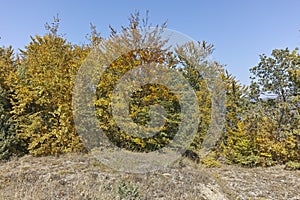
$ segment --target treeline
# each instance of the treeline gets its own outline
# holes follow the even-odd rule
[[[57,33],[60,20],[56,19],[53,24],[45,26],[49,32],[42,36],[31,37],[31,42],[16,55],[12,47],[0,47],[0,159],[8,159],[14,155],[21,156],[27,154],[38,155],[47,155],[71,152],[87,152],[86,148],[75,128],[72,107],[72,96],[76,75],[82,64],[90,53],[92,48],[105,41],[93,26],[89,37],[89,43],[81,45],[73,44]],[[220,161],[231,164],[239,164],[247,166],[267,166],[292,162],[300,162],[300,55],[297,49],[291,51],[287,49],[274,49],[270,57],[261,54],[259,63],[250,69],[252,74],[250,87],[241,84],[220,64],[214,62],[214,69],[222,83],[226,93],[226,102],[225,123],[221,136],[212,149],[209,155],[200,161],[209,165]],[[168,145],[175,136],[181,121],[181,110],[179,101],[169,88],[159,84],[148,84],[138,89],[131,95],[130,104],[130,115],[134,122],[141,125],[147,125],[151,120],[149,113],[152,104],[161,104],[165,110],[165,124],[155,136],[139,138],[122,131],[118,126],[112,115],[111,104],[113,90],[123,74],[136,67],[154,62],[162,64],[167,68],[181,72],[194,89],[199,103],[199,122],[198,132],[189,149],[194,155],[199,155],[202,143],[209,129],[211,120],[212,99],[208,81],[193,65],[186,57],[192,55],[195,60],[203,60],[213,53],[213,45],[201,42],[180,47],[174,52],[164,48],[166,41],[159,36],[159,31],[166,27],[164,23],[160,28],[155,30],[142,40],[142,46],[146,47],[155,44],[155,48],[141,48],[129,51],[112,62],[102,75],[96,89],[95,107],[99,125],[108,137],[115,145],[134,151],[149,152]],[[135,38],[139,30],[148,26],[135,14],[130,17],[128,27],[121,27],[127,42],[118,41],[125,49],[137,42],[131,38]],[[116,30],[111,29],[110,42],[116,35]],[[112,42],[108,48],[114,47]],[[188,56],[179,56],[183,54]]]

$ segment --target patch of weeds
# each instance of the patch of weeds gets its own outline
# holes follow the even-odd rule
[[[300,170],[300,163],[298,162],[290,161],[286,163],[285,168],[287,170]]]
[[[216,155],[215,153],[211,153],[205,157],[201,159],[201,164],[202,164],[207,167],[221,167],[221,163],[216,159]]]
[[[138,187],[126,182],[122,180],[122,181],[119,182],[117,187],[118,199],[121,200],[140,200],[141,198],[138,189]]]

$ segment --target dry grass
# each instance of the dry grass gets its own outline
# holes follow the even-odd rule
[[[26,156],[21,158],[17,158],[5,163],[0,163],[0,200],[20,199],[24,200],[35,199],[101,199],[203,199],[300,199],[300,171],[287,171],[280,167],[247,169],[234,166],[223,166],[220,168],[201,168],[185,159],[182,160],[170,168],[158,171],[141,174],[131,174],[113,171],[100,163],[91,156],[82,154],[69,154],[58,157],[43,157],[35,158],[31,156]]]

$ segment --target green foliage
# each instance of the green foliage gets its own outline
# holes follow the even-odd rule
[[[0,48],[0,159],[7,159],[13,155],[21,155],[26,152],[25,149],[22,149],[20,142],[17,137],[14,124],[11,119],[13,118],[11,114],[13,97],[14,91],[14,87],[11,83],[11,78],[15,74],[16,70],[16,61],[13,57],[13,50],[10,46],[9,48]]]
[[[231,163],[246,165],[251,165],[255,162],[254,149],[255,148],[251,136],[247,132],[248,128],[247,119],[249,103],[250,103],[246,97],[248,93],[248,88],[238,83],[232,75],[231,76],[226,70],[222,75],[222,80],[224,81],[226,89],[226,121],[224,129],[223,137],[221,139],[219,147],[218,152],[222,157],[224,157]]]
[[[299,82],[300,76],[299,72],[300,68],[300,56],[297,52],[298,48],[292,51],[288,49],[281,49],[283,50],[274,49],[270,58],[265,55],[261,55],[259,64],[251,69],[254,76],[252,78],[252,85],[256,85],[251,92],[260,94],[260,97],[256,96],[255,100],[263,105],[267,111],[267,115],[273,115],[276,122],[277,130],[276,139],[280,139],[282,136],[280,133],[290,132],[294,135],[299,137],[299,132],[300,128],[299,123],[300,108],[299,104],[300,86]],[[269,99],[264,102],[263,98]],[[272,98],[269,98],[270,94]]]
[[[206,58],[212,54],[214,50],[213,45],[207,43],[204,41],[196,44],[192,43],[187,44],[180,47],[176,50],[178,62],[181,66],[177,68],[180,73],[182,73],[185,78],[193,88],[196,94],[198,102],[199,118],[198,132],[197,133],[186,153],[193,161],[195,156],[190,156],[190,150],[192,154],[196,154],[198,159],[200,157],[200,153],[201,145],[208,132],[211,121],[211,114],[212,110],[211,107],[212,103],[211,98],[212,89],[208,87],[211,86],[209,76],[213,76],[221,71],[221,67],[217,64],[212,67],[212,66],[205,62],[203,62]]]
[[[255,102],[255,107],[253,110],[257,113],[251,122],[252,124],[251,134],[254,135],[254,142],[257,148],[257,155],[258,155],[270,163],[284,163],[291,160],[295,160],[299,161],[300,155],[300,118],[299,95],[300,97],[299,84],[300,56],[296,49],[292,51],[288,49],[274,49],[270,58],[264,55],[260,57],[261,60],[258,65],[252,68],[251,71],[253,75],[251,86],[251,96]]]
[[[300,170],[300,162],[296,162],[290,161],[286,163],[285,169],[292,170]]]
[[[299,55],[295,50],[291,52],[287,49],[283,50],[274,50],[271,58],[263,55],[259,64],[251,69],[253,75],[251,84],[249,89],[238,84],[236,80],[227,73],[224,74],[223,79],[226,85],[227,97],[227,110],[225,130],[218,149],[218,155],[226,158],[229,163],[234,163],[249,166],[254,166],[259,165],[264,166],[268,166],[285,163],[292,160],[299,160],[299,129],[299,79],[298,74],[300,62]]]
[[[139,192],[138,187],[135,186],[122,180],[123,181],[120,181],[117,188],[117,192],[119,196],[118,195],[118,199],[123,200],[137,200],[141,199],[140,196]]]

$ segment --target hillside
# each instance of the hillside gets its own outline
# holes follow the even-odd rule
[[[300,171],[286,171],[283,166],[278,166],[267,168],[245,168],[224,165],[219,168],[201,168],[192,163],[188,160],[184,159],[179,162],[172,167],[159,171],[143,174],[129,174],[113,171],[100,163],[94,158],[88,155],[78,154],[69,154],[56,157],[53,156],[36,158],[31,156],[26,156],[21,158],[17,158],[5,163],[0,163],[0,199],[7,200],[14,199],[22,199],[26,200],[33,199],[131,199],[278,199],[300,200]]]

